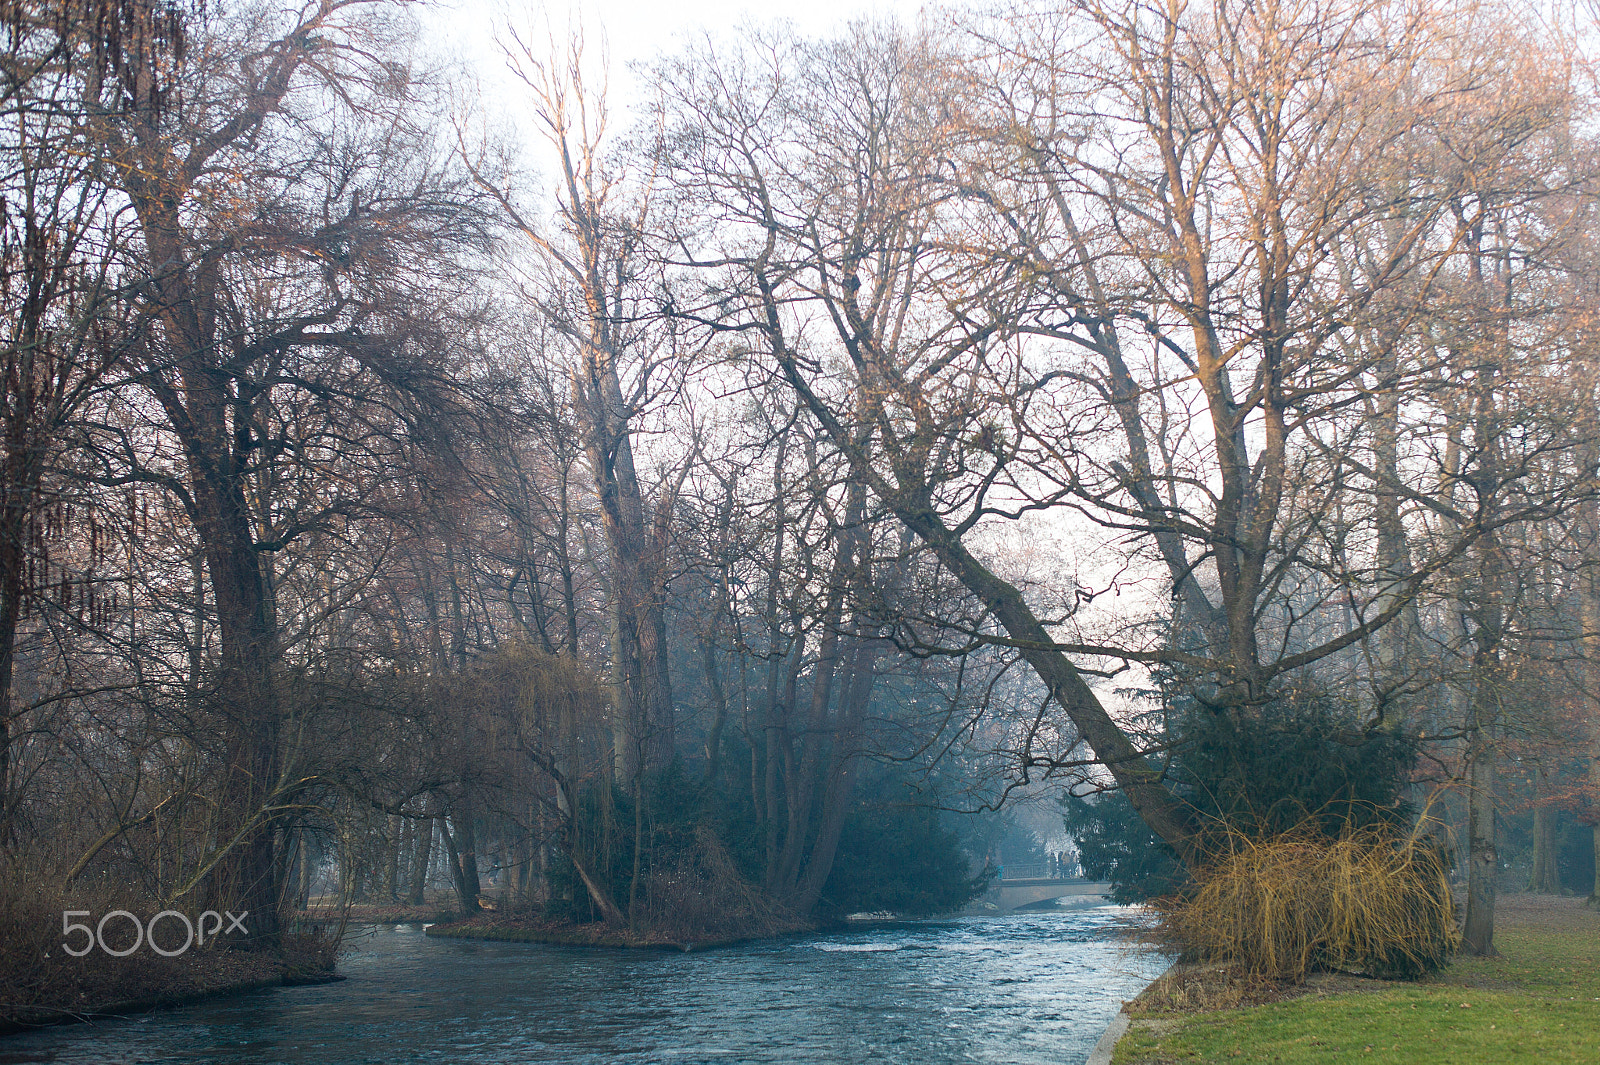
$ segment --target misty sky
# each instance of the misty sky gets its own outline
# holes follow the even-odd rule
[[[805,33],[822,33],[861,15],[896,14],[909,20],[922,8],[924,0],[745,0],[589,0],[569,5],[554,3],[544,5],[504,0],[441,0],[422,16],[433,44],[456,51],[489,83],[498,78],[502,64],[494,38],[495,26],[508,16],[543,28],[546,18],[559,36],[570,15],[581,22],[591,52],[596,52],[602,33],[609,54],[613,99],[629,97],[627,65],[673,49],[685,37],[736,26],[742,21],[790,20]]]

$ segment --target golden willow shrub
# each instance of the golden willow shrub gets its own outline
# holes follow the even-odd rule
[[[1231,965],[1249,975],[1300,982],[1313,969],[1349,971],[1387,978],[1413,978],[1442,966],[1458,940],[1445,862],[1436,849],[1414,838],[1397,838],[1393,831],[1374,827],[1344,831],[1335,838],[1308,828],[1255,840],[1235,831],[1227,832],[1213,862],[1199,873],[1192,891],[1156,902],[1158,939],[1178,948],[1186,959]]]

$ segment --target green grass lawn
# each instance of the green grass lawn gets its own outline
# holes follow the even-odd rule
[[[1433,1065],[1496,1065],[1500,1063],[1600,1063],[1600,914],[1583,910],[1577,900],[1547,900],[1568,905],[1510,906],[1496,937],[1500,959],[1461,959],[1436,977],[1422,983],[1370,983],[1368,989],[1302,996],[1261,1006],[1173,1018],[1139,1017],[1117,1048],[1113,1065],[1164,1065],[1175,1062],[1305,1062],[1388,1061]]]

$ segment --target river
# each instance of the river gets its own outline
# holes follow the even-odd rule
[[[1167,965],[1161,956],[1125,945],[1114,935],[1129,913],[1113,906],[865,927],[692,953],[621,951],[427,938],[415,926],[381,926],[355,938],[339,969],[350,979],[331,985],[266,990],[138,1016],[0,1038],[0,1065],[41,1062],[117,1065],[184,1063],[323,1065],[594,1063],[793,1063],[942,1065],[971,1062],[1064,1065],[1082,1063],[1118,1008]]]

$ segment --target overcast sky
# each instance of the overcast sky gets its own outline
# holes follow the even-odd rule
[[[823,33],[856,17],[893,13],[913,20],[925,0],[768,0],[764,3],[747,0],[586,0],[570,4],[558,3],[543,4],[502,0],[437,0],[422,16],[430,39],[438,46],[460,55],[489,86],[496,82],[504,65],[494,41],[495,27],[510,13],[513,18],[542,27],[547,19],[559,36],[568,18],[574,15],[582,24],[589,54],[597,54],[602,33],[609,53],[612,101],[625,104],[631,95],[627,63],[674,50],[685,37],[733,27],[744,21],[790,20],[804,33]]]

